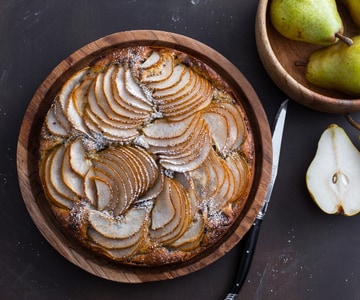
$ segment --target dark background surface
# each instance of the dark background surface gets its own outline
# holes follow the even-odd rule
[[[127,284],[108,281],[94,276],[71,264],[49,245],[35,226],[26,209],[19,189],[16,168],[16,148],[19,131],[25,110],[37,88],[56,65],[79,48],[103,36],[120,31],[139,29],[163,30],[182,34],[198,40],[215,49],[237,66],[253,86],[261,101],[271,124],[280,103],[287,97],[273,83],[263,68],[256,49],[254,29],[257,1],[251,0],[93,0],[59,1],[37,0],[0,0],[0,201],[0,299],[172,299],[181,300],[204,299],[223,299],[232,281],[239,258],[240,245],[219,260],[204,269],[183,277],[166,281],[138,284]],[[292,101],[289,105],[278,176],[267,215],[263,223],[256,252],[250,272],[240,295],[240,299],[359,299],[360,265],[360,216],[349,217],[324,215],[310,198],[305,186],[305,172],[315,153],[319,136],[329,124],[336,123],[345,129],[356,146],[360,149],[359,132],[348,124],[344,116],[315,112]]]

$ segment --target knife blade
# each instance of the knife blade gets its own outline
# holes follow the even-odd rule
[[[246,278],[254,255],[261,224],[265,216],[269,203],[277,175],[280,156],[281,146],[288,104],[289,99],[282,102],[275,117],[273,130],[272,141],[273,154],[272,159],[272,167],[271,176],[267,192],[262,206],[253,224],[250,229],[243,238],[243,246],[241,254],[240,264],[239,264],[234,282],[224,300],[232,300],[237,297]]]

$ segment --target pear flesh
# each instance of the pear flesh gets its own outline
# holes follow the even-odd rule
[[[322,134],[318,143],[317,151],[313,160],[308,168],[306,175],[306,182],[309,193],[321,210],[328,214],[335,214],[340,213],[349,216],[355,215],[360,212],[360,153],[354,145],[344,130],[336,124],[331,124]]]
[[[308,81],[313,84],[320,87],[337,90],[353,97],[360,97],[360,36],[352,37],[353,43],[350,47],[341,42],[335,44],[315,51],[310,56],[306,68],[306,72],[305,76]]]
[[[336,36],[337,33],[342,33],[344,29],[342,20],[338,12],[335,0],[273,0],[270,7],[270,18],[273,25],[278,32],[289,39],[320,45],[329,45],[334,43],[338,40]]]

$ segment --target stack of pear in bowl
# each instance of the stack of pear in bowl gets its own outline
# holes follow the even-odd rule
[[[348,113],[360,110],[360,0],[319,0],[315,1],[283,0],[260,0],[258,8],[256,23],[256,39],[258,51],[263,64],[270,77],[286,94],[296,101],[310,108],[324,112],[337,113]]]

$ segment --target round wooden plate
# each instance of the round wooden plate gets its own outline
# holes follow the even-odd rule
[[[236,245],[252,225],[264,199],[270,179],[272,154],[271,135],[267,119],[262,106],[254,90],[240,71],[225,58],[214,50],[196,40],[180,35],[166,32],[146,30],[142,31],[130,31],[117,33],[104,37],[81,48],[59,64],[49,75],[40,86],[33,97],[28,107],[23,120],[18,141],[17,156],[17,165],[20,187],[25,204],[34,222],[47,241],[64,257],[79,267],[97,276],[114,281],[130,283],[170,279],[191,273],[208,265],[221,257]],[[232,87],[238,94],[246,111],[254,133],[256,157],[255,168],[255,178],[250,195],[243,213],[222,240],[206,252],[187,263],[156,268],[136,267],[130,267],[104,259],[78,245],[64,234],[53,217],[45,198],[38,176],[38,162],[39,138],[40,130],[46,114],[56,94],[67,78],[77,70],[85,66],[91,61],[103,54],[122,48],[136,45],[153,45],[174,48],[194,56],[207,64],[220,74]]]
[[[291,40],[280,35],[271,24],[269,16],[269,7],[272,0],[260,0],[259,2],[256,20],[256,39],[259,55],[266,70],[274,82],[290,97],[301,104],[315,110],[332,113],[343,113],[360,111],[360,99],[353,99],[346,95],[336,91],[317,87],[307,82],[305,78],[305,67],[301,66],[296,66],[295,62],[307,63],[310,53],[321,46]],[[339,11],[344,24],[344,35],[351,37],[360,34],[360,28],[356,27],[344,7],[337,1]]]

